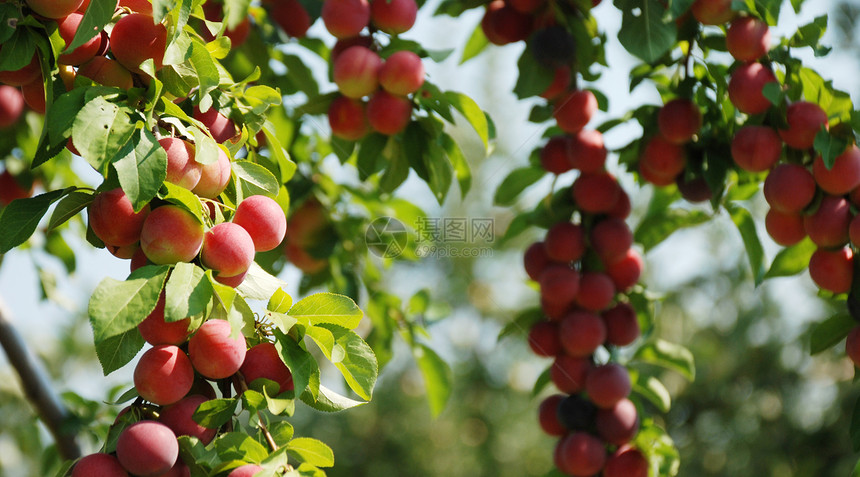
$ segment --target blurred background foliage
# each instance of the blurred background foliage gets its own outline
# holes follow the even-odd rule
[[[852,366],[839,347],[810,358],[806,336],[809,324],[834,312],[826,301],[817,299],[807,276],[772,280],[755,290],[739,238],[725,216],[703,227],[678,233],[649,254],[647,285],[664,296],[658,314],[657,335],[686,345],[696,356],[697,378],[693,386],[668,372],[663,378],[675,398],[671,412],[664,416],[654,413],[675,440],[682,457],[681,476],[751,476],[818,477],[858,475],[846,420],[860,397]],[[538,235],[537,231],[494,249],[491,257],[449,257],[395,265],[384,280],[393,293],[406,298],[425,287],[451,307],[443,321],[430,312],[418,317],[427,324],[433,346],[454,369],[453,394],[442,416],[432,419],[422,380],[406,346],[399,346],[381,377],[370,404],[343,414],[322,414],[302,406],[294,419],[296,434],[319,438],[333,447],[337,461],[329,476],[489,476],[504,477],[541,476],[551,471],[554,439],[541,433],[537,420],[537,407],[543,397],[530,394],[535,379],[549,363],[531,355],[521,335],[497,341],[498,332],[521,309],[534,304],[538,295],[524,285],[520,253]],[[119,408],[80,396],[102,396],[106,402],[123,390],[119,387],[108,390],[98,367],[86,318],[80,313],[33,347],[76,417],[84,448],[96,448]],[[18,380],[6,364],[0,367],[0,476],[54,475],[59,464],[48,433],[33,419],[32,408],[21,396]],[[473,165],[475,188],[462,203],[454,193],[443,208],[434,209],[429,198],[428,214],[443,217],[493,217],[498,238],[515,211],[490,207],[494,186],[514,164],[524,162],[524,149],[502,131],[493,156]],[[836,48],[860,56],[860,6],[854,0],[843,0],[831,16]],[[499,100],[500,91],[510,91],[491,79],[476,98],[501,127],[525,113],[505,109],[512,99]],[[487,70],[498,67],[503,60],[493,53],[476,60]],[[647,203],[648,190],[634,192],[634,203]]]

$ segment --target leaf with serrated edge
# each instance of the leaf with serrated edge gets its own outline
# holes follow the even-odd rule
[[[108,338],[119,335],[134,328],[152,312],[156,305],[165,282],[169,268],[165,266],[145,266],[132,273],[127,281],[120,281],[110,278],[105,278],[97,287],[93,293],[89,302],[88,312],[94,333],[94,339],[97,345]]]

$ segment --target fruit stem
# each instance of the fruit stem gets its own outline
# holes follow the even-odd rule
[[[258,425],[264,436],[272,452],[278,451],[279,447],[263,421],[263,417],[260,411],[257,411],[258,420],[259,424]],[[249,389],[244,377],[241,372],[238,372],[234,375],[239,386],[240,391],[240,395]]]

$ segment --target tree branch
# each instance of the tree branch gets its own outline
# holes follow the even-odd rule
[[[81,451],[77,443],[75,434],[66,429],[64,425],[70,416],[69,412],[63,405],[59,397],[54,391],[48,378],[42,366],[27,348],[26,344],[11,322],[9,313],[4,304],[0,299],[0,345],[4,350],[12,366],[20,377],[25,396],[35,407],[36,411],[55,439],[59,453],[64,459],[75,459],[81,456]]]

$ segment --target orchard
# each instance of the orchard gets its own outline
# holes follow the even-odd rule
[[[501,475],[640,477],[687,475],[860,475],[860,407],[854,373],[860,364],[860,245],[860,112],[832,80],[857,73],[848,66],[817,68],[834,50],[824,33],[838,23],[849,51],[860,9],[846,2],[830,15],[809,16],[813,2],[692,0],[5,0],[0,5],[0,277],[15,277],[0,292],[5,302],[32,286],[50,306],[80,309],[84,317],[13,316],[0,302],[0,341],[20,388],[0,387],[0,475],[229,477],[357,475]],[[693,264],[694,278],[671,280],[672,268]],[[57,341],[33,359],[31,337]],[[500,70],[517,77],[500,89]],[[87,299],[68,304],[69,287]]]

